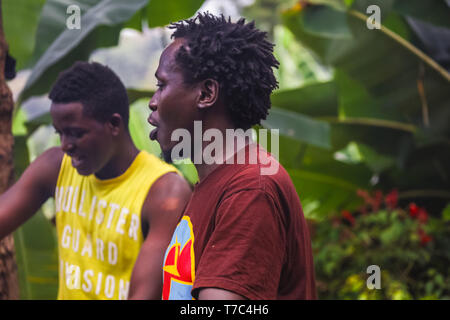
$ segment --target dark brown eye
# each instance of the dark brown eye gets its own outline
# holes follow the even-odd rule
[[[69,131],[68,134],[69,135],[75,138],[79,138],[83,137],[86,132],[83,130],[82,130],[73,129]]]

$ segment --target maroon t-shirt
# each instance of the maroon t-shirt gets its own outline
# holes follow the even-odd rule
[[[256,164],[222,164],[195,186],[194,192],[176,229],[165,256],[163,271],[164,276],[163,299],[196,299],[200,288],[214,287],[228,290],[250,299],[316,299],[316,294],[312,253],[309,234],[298,196],[290,178],[284,168],[280,164],[276,175],[261,175],[264,165],[259,159]],[[260,154],[268,155],[264,150],[260,149]],[[251,150],[256,150],[256,145],[252,145]],[[276,161],[273,157],[269,161]]]

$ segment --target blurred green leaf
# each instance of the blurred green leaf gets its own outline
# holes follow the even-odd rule
[[[376,152],[370,147],[360,143],[350,142],[345,149],[343,149],[335,153],[335,159],[342,162],[352,164],[361,163],[365,163],[372,171],[376,173],[380,173],[395,164],[395,159],[392,157],[386,156]]]
[[[131,136],[137,148],[141,150],[146,150],[152,154],[159,156],[161,152],[158,142],[150,140],[149,134],[154,128],[147,121],[150,111],[148,107],[148,100],[141,99],[133,103],[130,107],[130,111],[129,128]]]
[[[353,210],[361,205],[361,201],[356,194],[357,190],[364,187],[365,183],[357,184],[349,181],[343,174],[339,175],[331,169],[325,171],[314,168],[306,167],[303,169],[286,168],[289,174],[299,195],[305,215],[309,218],[313,219],[322,220],[331,213],[335,213],[345,209]],[[340,167],[333,163],[329,163],[335,168]]]
[[[34,65],[50,46],[58,37],[63,31],[67,29],[66,22],[69,15],[67,12],[67,8],[71,5],[75,5],[79,7],[81,16],[83,16],[89,9],[97,4],[100,0],[47,0],[44,5],[40,14],[40,15],[35,38],[38,40],[33,51],[31,65]]]
[[[345,5],[343,4],[349,4],[349,1],[347,0],[310,0],[306,2],[317,5],[326,5],[338,10],[343,10],[345,9]]]
[[[179,20],[189,18],[195,14],[195,13],[200,7],[203,4],[204,0],[182,0],[184,1],[151,0],[147,8],[147,18],[149,27],[155,27],[164,26],[171,22],[175,22]]]
[[[386,229],[380,232],[380,239],[383,245],[387,245],[391,243],[395,242],[402,236],[403,236],[404,231],[401,225],[397,223],[393,223]]]
[[[51,116],[49,112],[46,112],[34,118],[31,118],[25,122],[25,124],[27,131],[28,135],[32,134],[39,128],[43,125],[48,125],[52,124],[52,120]]]
[[[142,27],[145,20],[146,14],[146,9],[144,6],[144,8],[136,12],[132,18],[124,25],[124,28],[129,28],[134,29],[138,31],[142,31]]]
[[[22,109],[18,109],[14,115],[12,127],[12,132],[14,136],[19,135],[26,135],[27,131],[25,124],[26,120],[26,114]]]
[[[444,209],[442,213],[442,216],[443,220],[447,222],[450,221],[450,202]]]
[[[355,0],[344,0],[345,3],[347,7],[351,7]]]
[[[61,70],[65,69],[72,65],[75,60],[86,60],[94,49],[101,47],[113,45],[117,43],[120,30],[122,26],[121,24],[129,20],[135,13],[146,5],[148,0],[130,0],[125,3],[119,0],[102,0],[94,5],[89,6],[85,3],[87,9],[85,13],[81,15],[81,29],[65,29],[65,23],[64,29],[45,51],[36,63],[21,95],[21,99],[23,100],[32,95],[41,94],[47,92]],[[66,17],[65,7],[52,2],[46,8],[45,6],[43,15],[48,11],[56,11],[50,15],[61,21],[61,16]],[[43,50],[37,47],[37,51]]]
[[[329,149],[330,147],[330,130],[329,125],[327,122],[315,120],[312,118],[296,113],[274,107],[272,107],[266,120],[261,121],[263,126],[270,129],[279,129],[281,134],[294,138],[300,141],[309,143],[309,144]]]
[[[127,92],[129,101],[130,106],[131,105],[135,102],[140,99],[146,99],[147,101],[147,106],[148,108],[148,103],[153,95],[154,93],[154,91],[149,90],[135,89],[131,88],[127,88]]]
[[[311,9],[306,11],[304,15],[304,25],[305,31],[313,35],[326,38],[351,40],[353,36],[347,23],[347,16],[345,12],[333,9],[327,6],[322,7],[314,7]],[[331,6],[337,2],[333,0],[325,2],[328,4]],[[326,1],[322,0],[318,2],[324,2]]]
[[[355,208],[359,202],[355,195],[358,186],[357,186],[335,177],[317,172],[292,169],[287,170],[295,186],[300,198],[305,216],[310,219],[322,220],[331,213],[347,208],[351,207]]]
[[[410,16],[435,25],[450,28],[450,7],[446,1],[436,0],[429,0],[425,1],[421,0],[410,0],[406,1],[402,0],[396,0],[394,3],[394,9],[400,13],[404,15]]]
[[[386,18],[391,14],[393,5],[395,0],[353,0],[352,6],[348,9],[352,9],[360,11],[362,13],[367,14],[367,11],[368,7],[374,5],[379,7],[380,9],[382,22]],[[402,1],[404,0],[399,0]]]
[[[21,299],[56,299],[58,280],[58,269],[57,254],[56,231],[55,229],[44,216],[41,210],[30,219],[17,230],[14,233],[16,256],[19,274],[19,282]],[[27,146],[27,137],[23,136],[15,136],[14,158],[15,164],[15,173],[16,177],[20,176],[29,164],[29,154]]]
[[[386,96],[373,93],[371,93],[359,82],[351,78],[344,72],[339,69],[335,73],[335,80],[337,84],[337,89],[339,93],[339,102],[338,111],[340,119],[353,118],[368,118],[388,120],[401,122],[406,120],[401,113],[398,112]]]
[[[272,106],[273,105],[283,109],[296,112],[314,117],[333,116],[337,116],[338,98],[337,88],[334,81],[324,82],[311,83],[298,88],[286,90],[280,90],[273,93],[271,97]]]
[[[294,39],[295,37],[290,30],[281,24],[275,25],[273,30],[275,47],[274,48],[274,54],[277,60],[281,62],[278,68],[273,70],[278,81],[280,90],[295,88],[305,85],[312,82],[327,81],[331,78],[330,70],[317,62],[313,54]]]
[[[377,179],[379,188],[420,189],[444,190],[449,188],[450,164],[449,132],[450,124],[450,74],[414,45],[416,39],[414,32],[405,20],[404,14],[396,5],[398,1],[354,0],[351,9],[344,10],[328,4],[307,6],[300,11],[290,10],[283,13],[283,21],[301,43],[315,53],[323,63],[335,69],[333,82],[338,107],[320,108],[320,117],[309,104],[320,105],[320,92],[316,101],[311,99],[301,100],[299,95],[296,99],[298,106],[288,105],[288,109],[330,122],[331,149],[338,152],[353,142],[370,147],[367,164],[374,174],[384,171]],[[369,30],[366,25],[366,9],[371,4],[380,5],[383,25],[381,30]],[[434,6],[427,4],[427,14],[435,17],[442,16],[442,4]],[[310,15],[319,17],[323,15],[335,20],[316,26],[318,20],[310,19]],[[336,102],[330,102],[330,90],[323,89],[323,101],[336,106]],[[338,30],[348,30],[353,38],[341,37],[333,34]],[[437,209],[443,200],[433,200]],[[376,154],[383,155],[379,160]],[[414,2],[413,7],[420,5]]]
[[[16,60],[17,64],[16,66],[17,70],[25,69],[32,55],[34,48],[36,39],[35,36],[37,30],[40,13],[43,6],[44,6],[45,0],[35,0],[31,1],[27,0],[7,0],[1,2],[2,10],[3,26],[6,40],[9,46],[9,52]]]
[[[40,210],[14,233],[17,262],[19,271],[19,280],[21,296],[22,299],[36,299],[40,300],[51,299],[56,300],[58,283],[58,267],[56,230],[43,215]]]

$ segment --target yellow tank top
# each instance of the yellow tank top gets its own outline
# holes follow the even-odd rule
[[[93,175],[85,176],[79,175],[72,166],[70,157],[64,154],[55,192],[56,222],[58,240],[59,260],[59,284],[58,299],[126,299],[128,295],[131,273],[143,241],[143,235],[141,229],[141,209],[151,186],[160,177],[169,172],[178,172],[174,167],[165,163],[156,157],[142,150],[125,173],[115,178],[106,180],[100,180]]]

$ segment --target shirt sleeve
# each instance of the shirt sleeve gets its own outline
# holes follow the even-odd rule
[[[202,254],[198,265],[192,293],[195,298],[200,288],[213,287],[235,292],[249,299],[276,299],[280,276],[285,254],[285,231],[283,227],[280,212],[271,196],[262,190],[242,190],[225,199],[219,206],[216,217],[215,228]]]

